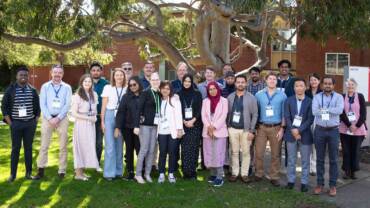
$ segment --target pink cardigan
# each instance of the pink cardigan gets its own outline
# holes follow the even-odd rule
[[[209,137],[207,133],[207,130],[210,125],[213,125],[216,129],[214,133],[216,137],[220,138],[224,138],[228,136],[227,126],[226,124],[226,120],[228,112],[228,102],[226,98],[221,97],[219,103],[217,104],[213,118],[211,118],[210,105],[210,100],[207,98],[203,100],[201,114],[203,124],[204,124],[202,136],[205,137]]]

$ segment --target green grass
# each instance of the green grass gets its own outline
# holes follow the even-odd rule
[[[247,185],[239,183],[226,183],[222,188],[212,188],[205,180],[208,175],[207,171],[200,172],[196,182],[186,181],[179,179],[177,183],[173,185],[167,183],[160,185],[156,183],[150,184],[140,185],[134,182],[128,182],[121,180],[117,180],[110,182],[103,179],[102,175],[92,170],[87,172],[93,177],[87,182],[75,181],[73,178],[73,160],[71,138],[72,132],[72,128],[69,129],[70,134],[67,177],[62,181],[57,177],[58,161],[58,141],[56,136],[54,135],[49,154],[49,168],[46,169],[46,179],[39,181],[31,181],[23,179],[24,171],[23,148],[21,151],[21,157],[18,170],[18,177],[15,182],[9,184],[6,180],[9,175],[11,145],[10,140],[9,130],[7,126],[0,126],[0,207],[121,207],[260,207],[297,207],[301,208],[306,207],[335,207],[322,201],[317,197],[308,194],[304,194],[294,191],[288,191],[281,188],[273,188],[268,182],[254,183]],[[34,163],[34,170],[36,170],[36,160],[38,153],[40,142],[40,127],[39,125],[35,139],[33,153]]]

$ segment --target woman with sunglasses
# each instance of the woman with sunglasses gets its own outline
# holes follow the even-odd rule
[[[129,79],[128,84],[128,89],[126,93],[123,97],[120,103],[116,117],[115,134],[117,138],[119,134],[122,134],[124,138],[125,144],[125,159],[126,165],[127,175],[125,179],[129,180],[133,180],[135,175],[134,174],[134,149],[137,156],[140,149],[140,144],[138,136],[133,133],[133,130],[135,126],[134,121],[135,116],[138,114],[138,110],[139,98],[142,92],[142,87],[140,83],[139,77],[135,76]]]

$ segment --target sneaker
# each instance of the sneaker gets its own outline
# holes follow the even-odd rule
[[[336,187],[331,187],[329,191],[329,196],[334,197],[336,196]]]
[[[160,174],[159,178],[158,179],[158,183],[160,183],[160,184],[165,182],[165,175],[164,174]]]
[[[123,177],[123,180],[131,180],[135,179],[135,177],[134,173],[130,173],[125,177]]]
[[[213,183],[216,178],[216,176],[209,176],[208,179],[208,183]]]
[[[146,183],[142,176],[135,176],[135,180],[140,184],[145,184]]]
[[[96,172],[100,173],[104,171],[101,169],[103,168],[99,167],[97,169],[96,167]]]
[[[314,190],[314,194],[316,195],[320,195],[322,193],[323,189],[323,187],[321,186],[316,186]]]
[[[145,180],[150,183],[154,182],[153,181],[151,177],[149,176],[151,175],[145,175]]]
[[[231,175],[229,178],[229,182],[236,182],[237,180],[237,176],[235,175]]]
[[[216,178],[213,183],[213,186],[216,187],[220,187],[224,184],[224,180],[221,178]]]
[[[172,175],[171,174],[168,178],[169,182],[172,183],[176,183],[176,178]]]
[[[251,181],[251,179],[247,176],[242,176],[241,179],[244,183],[250,183]]]

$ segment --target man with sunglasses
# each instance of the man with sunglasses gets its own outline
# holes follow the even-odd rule
[[[124,71],[126,79],[126,86],[128,86],[128,82],[132,76],[133,74],[133,66],[131,62],[126,62],[122,63],[121,67]]]

